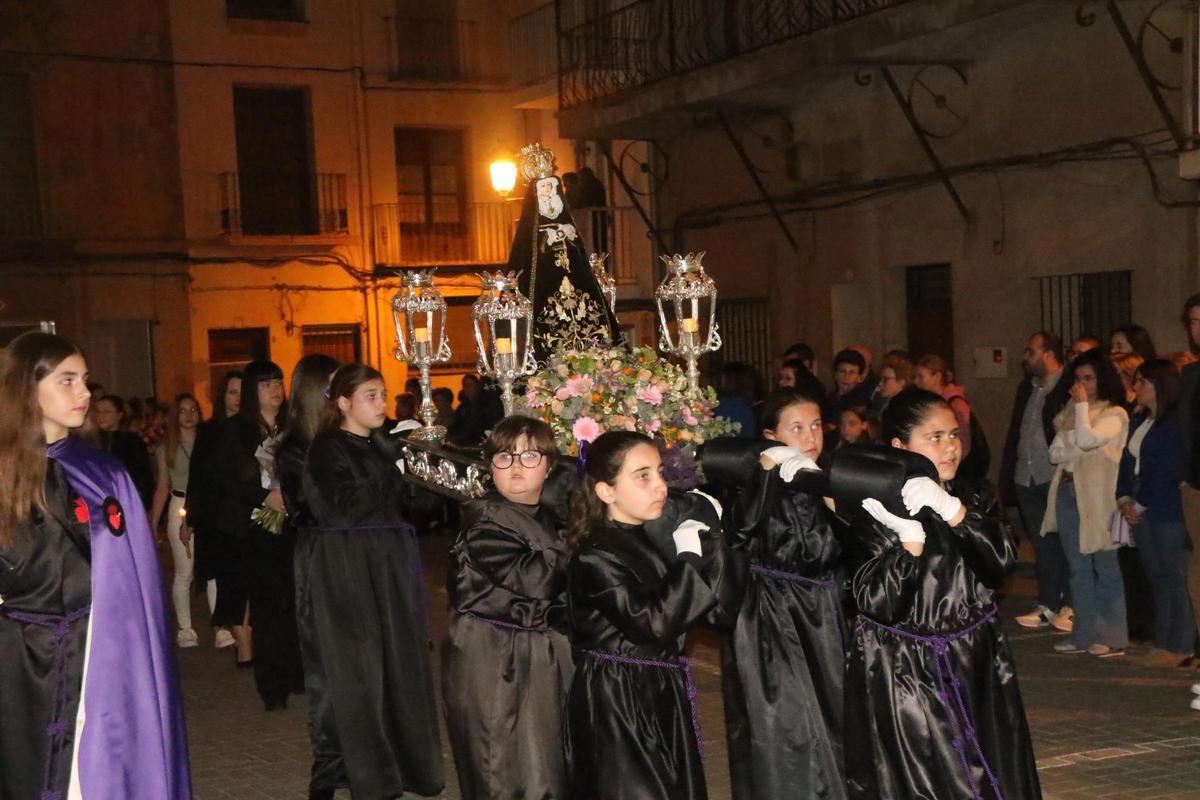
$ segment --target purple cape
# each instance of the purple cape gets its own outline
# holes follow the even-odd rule
[[[78,758],[76,776],[84,800],[116,798],[154,798],[158,800],[189,800],[191,793],[186,738],[172,638],[168,630],[163,584],[152,535],[139,496],[128,474],[116,459],[78,440],[67,438],[51,445],[47,454],[61,465],[73,489],[85,499],[91,520],[92,607],[84,672],[82,729],[77,735]]]

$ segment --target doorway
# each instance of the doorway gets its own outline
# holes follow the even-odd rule
[[[914,361],[927,354],[938,354],[952,364],[954,360],[954,340],[951,268],[949,264],[931,264],[907,267],[906,275],[907,345]]]

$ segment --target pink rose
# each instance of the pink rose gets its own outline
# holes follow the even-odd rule
[[[657,432],[662,426],[661,420],[657,419],[652,419],[646,426],[648,432],[653,433]]]
[[[526,402],[530,407],[539,408],[545,405],[539,399],[535,391],[527,391],[525,398]]]
[[[569,388],[565,385],[564,385],[555,390],[555,396],[558,400],[563,401],[567,400],[572,396],[579,396],[572,394]]]
[[[662,391],[656,386],[650,385],[639,387],[636,391],[636,395],[638,399],[651,405],[661,405],[663,398]]]
[[[584,416],[576,420],[572,427],[572,432],[577,441],[582,442],[589,442],[595,440],[602,432],[598,423],[590,417]]]

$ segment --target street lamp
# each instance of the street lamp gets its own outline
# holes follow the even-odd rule
[[[517,167],[515,163],[505,158],[491,163],[489,168],[493,189],[502,197],[507,197],[514,189],[517,177]]]
[[[536,366],[532,344],[533,307],[531,301],[520,292],[517,286],[518,273],[479,273],[483,290],[472,309],[474,331],[479,357],[479,372],[494,378],[500,383],[505,416],[511,416],[513,412],[513,385],[516,378],[533,374]]]
[[[446,433],[446,427],[433,425],[436,414],[431,395],[430,365],[445,362],[451,358],[451,349],[445,331],[447,305],[444,298],[433,283],[434,270],[414,270],[402,274],[402,288],[393,298],[392,309],[396,331],[397,345],[396,358],[420,369],[420,384],[422,396],[421,413],[424,425],[412,432],[412,437],[421,440],[434,440],[442,438]]]
[[[669,274],[657,288],[655,294],[661,328],[660,350],[681,357],[686,361],[690,393],[699,392],[699,375],[697,360],[701,355],[718,350],[722,345],[715,318],[715,309],[717,290],[714,281],[705,272],[702,265],[703,251],[686,255],[659,256],[668,269]],[[678,336],[673,340],[669,320],[675,324]]]

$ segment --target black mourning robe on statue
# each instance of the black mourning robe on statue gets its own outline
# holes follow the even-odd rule
[[[409,791],[425,796],[436,796],[442,789],[441,751],[425,617],[426,602],[419,554],[410,525],[405,520],[406,491],[384,444],[337,429],[318,434],[309,449],[301,490],[314,525],[302,538],[297,590],[301,628],[311,625],[311,632],[302,633],[306,662],[316,658],[315,671],[325,682],[317,702],[329,706],[321,718],[334,729],[320,739],[339,752],[320,754],[331,759],[329,775],[345,774],[329,784],[348,785],[354,798],[394,797]]]
[[[729,612],[739,604],[744,581],[739,560],[722,544],[719,524],[707,499],[673,494],[662,518],[642,527],[610,522],[588,536],[568,565],[568,599],[571,641],[576,657],[576,672],[567,701],[566,746],[572,798],[579,800],[695,800],[707,797],[687,673],[683,670],[611,660],[615,658],[680,663],[686,632],[695,623],[728,624]],[[683,518],[695,518],[710,524],[710,530],[701,534],[703,555],[676,555],[670,533]],[[587,653],[602,652],[607,658]]]
[[[925,509],[919,515],[927,535],[922,556],[914,556],[902,547],[897,536],[863,514],[854,523],[864,558],[851,583],[860,614],[854,625],[846,679],[846,722],[845,745],[849,793],[852,798],[965,800],[997,797],[992,776],[1005,800],[1033,800],[1041,796],[1030,738],[1011,653],[997,617],[986,617],[994,607],[992,593],[1016,562],[1016,548],[997,512],[997,504],[990,491],[948,487],[965,504],[968,514],[954,529]],[[957,708],[960,698],[970,719],[965,721]],[[968,723],[975,728],[975,739],[965,733]]]
[[[45,490],[48,513],[33,511],[30,519],[14,528],[14,546],[0,551],[0,701],[0,800],[38,798],[44,790],[56,791],[65,799],[70,778],[88,626],[86,613],[91,601],[90,537],[86,507],[73,491],[57,463],[49,459]],[[68,626],[64,636],[57,642],[53,624],[45,615],[59,619],[74,612],[81,615]],[[52,718],[60,722],[51,728]]]
[[[562,712],[574,667],[566,634],[565,570],[567,554],[557,517],[547,507],[517,505],[495,494],[465,507],[462,529],[452,547],[449,586],[451,613],[442,662],[446,720],[463,800],[563,800],[568,797],[562,742]]]
[[[615,346],[622,341],[618,323],[591,269],[586,245],[579,236],[569,209],[566,205],[559,178],[552,176],[531,181],[527,187],[520,219],[510,252],[508,268],[520,274],[519,287],[533,303],[535,357],[542,363],[556,350],[585,350]]]
[[[748,555],[754,567],[734,630],[722,638],[722,678],[733,798],[737,800],[769,800],[791,796],[825,800],[846,798],[842,750],[844,656],[842,590],[840,567],[842,548],[834,529],[843,527],[821,499],[783,481],[777,469],[756,471],[755,485],[744,494],[731,515],[730,545]]]

